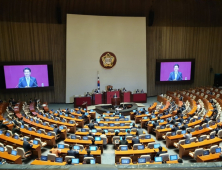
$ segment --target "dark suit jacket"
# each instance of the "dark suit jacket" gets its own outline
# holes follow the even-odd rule
[[[136,138],[133,138],[132,141],[133,146],[135,144],[140,144],[140,140]]]
[[[175,80],[175,72],[171,72],[169,76],[168,81],[171,81]],[[176,80],[182,80],[182,73],[180,72],[178,72]]]
[[[79,152],[78,151],[70,150],[67,151],[67,156],[72,156],[77,157],[75,156],[79,154]]]
[[[26,152],[32,149],[32,145],[30,144],[26,141],[24,141],[23,144],[23,148],[25,151]]]
[[[60,128],[54,128],[54,130],[53,130],[56,134],[57,135],[62,132],[58,129]]]
[[[119,143],[119,145],[128,145],[128,141],[126,140],[121,140]]]
[[[13,128],[12,130],[12,134],[19,133],[20,133],[20,128]]]
[[[27,85],[26,78],[25,77],[21,77],[19,80],[19,83],[18,88],[25,88]],[[36,78],[30,76],[30,80],[29,87],[38,87],[37,81]]]
[[[89,123],[89,125],[88,126],[90,130],[94,129],[95,127],[94,128],[94,123]]]
[[[189,126],[185,124],[185,125],[181,127],[181,130],[186,130],[188,127]]]
[[[142,129],[137,129],[138,135],[142,135],[143,133],[143,129],[141,128]]]

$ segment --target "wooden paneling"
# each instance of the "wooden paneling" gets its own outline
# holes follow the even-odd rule
[[[17,99],[26,100],[30,97],[37,97],[49,102],[65,102],[66,52],[66,13],[93,15],[126,16],[145,16],[148,18],[150,8],[154,11],[154,20],[152,28],[147,26],[147,82],[148,96],[159,94],[168,90],[180,89],[198,86],[211,85],[213,84],[214,73],[221,73],[222,69],[221,65],[222,61],[221,57],[222,51],[222,1],[220,0],[15,0],[0,0],[0,62],[7,61],[53,61],[54,71],[54,81],[55,87],[54,91],[49,91],[22,93],[15,93],[0,94],[0,98],[5,99],[12,97]],[[196,58],[195,81],[193,85],[155,85],[155,63],[156,59],[165,59],[168,58]],[[209,72],[211,66],[214,72]]]

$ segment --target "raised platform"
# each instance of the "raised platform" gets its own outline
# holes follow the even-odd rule
[[[120,107],[119,113],[121,113],[121,115],[125,116],[130,115],[130,112],[137,109],[138,107],[136,103],[128,103],[126,104],[120,104],[119,109]],[[107,104],[108,105],[95,106],[95,110],[100,114],[102,114],[108,112],[108,111],[112,113],[115,112],[115,107],[113,105]],[[120,109],[124,107],[125,107],[124,109]]]

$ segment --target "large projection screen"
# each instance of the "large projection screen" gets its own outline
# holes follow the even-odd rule
[[[136,89],[143,89],[146,93],[147,89],[146,64],[146,21],[145,17],[121,17],[99,16],[80,15],[68,14],[67,17],[66,54],[66,103],[72,103],[74,95],[83,95],[87,92],[92,92],[93,89],[97,88],[97,71],[99,71],[100,83],[100,89],[105,90],[106,85],[113,85],[114,89],[125,87],[128,90],[133,91]],[[117,61],[116,65],[111,69],[104,69],[100,64],[99,60],[101,55],[108,51],[113,53],[116,55]]]

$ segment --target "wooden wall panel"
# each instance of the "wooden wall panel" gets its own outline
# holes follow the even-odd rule
[[[147,86],[149,96],[155,95],[170,90],[180,89],[198,86],[213,85],[214,73],[222,73],[221,59],[222,50],[221,46],[222,42],[222,1],[218,0],[127,0],[64,0],[0,0],[0,62],[9,61],[53,61],[54,71],[54,81],[55,87],[54,91],[49,91],[22,93],[15,93],[0,94],[0,98],[7,99],[12,96],[17,99],[26,100],[30,97],[36,96],[48,102],[65,102],[66,52],[66,14],[70,13],[74,14],[95,15],[122,16],[146,16],[148,21],[149,12],[152,8],[154,12],[154,19],[153,26],[147,28]],[[156,59],[165,59],[168,58],[196,58],[195,82],[191,85],[155,85],[155,65]],[[214,72],[209,72],[211,66]]]

